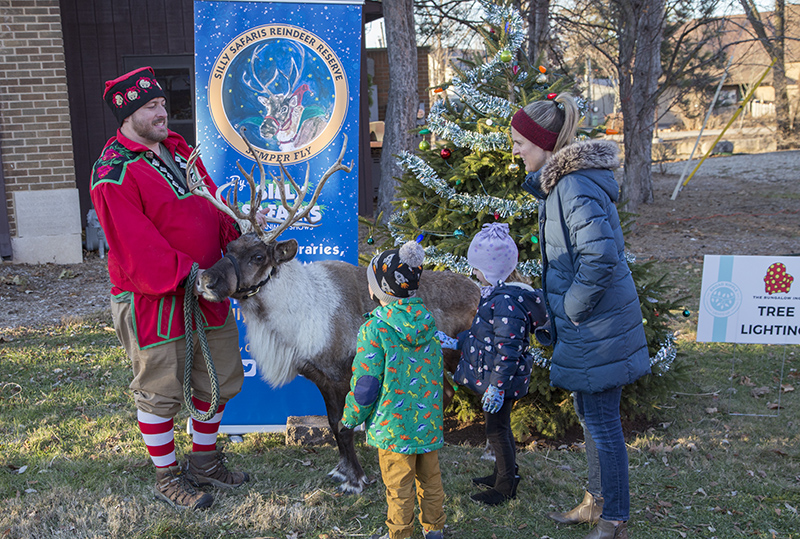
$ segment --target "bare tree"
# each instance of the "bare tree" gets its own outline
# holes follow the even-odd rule
[[[419,101],[418,89],[416,36],[414,20],[413,0],[394,0],[382,3],[386,33],[389,70],[389,84],[381,165],[381,178],[378,197],[378,214],[382,212],[386,219],[392,212],[392,202],[395,198],[396,178],[402,174],[402,170],[395,157],[403,151],[411,151],[415,140],[412,131],[416,125],[416,117]]]
[[[478,41],[478,29],[481,24],[478,0],[414,0],[414,5],[417,25],[418,39],[421,45],[426,45],[436,41],[443,42],[448,48],[461,48],[470,47],[474,41]]]
[[[776,138],[778,148],[785,148],[793,145],[795,137],[787,88],[787,83],[785,63],[785,31],[786,23],[785,0],[775,0],[775,6],[772,19],[773,25],[769,34],[768,27],[763,20],[753,0],[739,0],[742,6],[755,34],[767,53],[775,62],[772,71],[773,86],[775,94],[775,105],[777,129]]]
[[[546,55],[549,49],[550,41],[550,19],[549,15],[550,5],[550,0],[530,0],[527,14],[528,32],[528,54],[531,62],[537,62],[541,55],[546,62]]]
[[[550,15],[566,33],[577,35],[583,47],[591,47],[616,69],[619,82],[620,106],[624,121],[623,129],[625,162],[621,192],[628,211],[635,212],[639,205],[653,202],[651,167],[652,157],[652,140],[657,121],[656,114],[658,102],[668,89],[674,93],[673,100],[713,81],[712,70],[720,68],[725,52],[709,43],[719,32],[719,18],[715,17],[716,0],[613,0],[605,2],[577,1],[568,2]],[[579,52],[573,52],[573,56],[584,56]]]
[[[655,121],[656,100],[659,79],[661,75],[661,47],[665,13],[665,0],[633,0],[620,3],[622,24],[619,41],[619,70],[621,105],[624,121],[624,137],[625,155],[624,178],[621,188],[621,199],[627,202],[627,211],[635,211],[640,203],[651,203],[653,199],[651,167],[652,157],[652,139]]]

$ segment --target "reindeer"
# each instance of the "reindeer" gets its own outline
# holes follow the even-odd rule
[[[259,94],[258,100],[265,108],[265,114],[260,129],[261,136],[265,139],[275,138],[281,151],[290,151],[305,146],[316,138],[325,128],[329,119],[318,115],[302,120],[305,108],[302,104],[304,94],[311,91],[308,84],[299,84],[303,73],[305,54],[304,47],[294,46],[299,54],[300,64],[299,68],[294,57],[291,61],[288,74],[276,68],[272,79],[263,84],[259,79],[256,68],[258,55],[264,47],[257,47],[251,57],[252,82],[243,78],[244,83]],[[281,76],[287,84],[282,85],[287,91],[273,94],[271,87]]]
[[[224,186],[217,191],[217,199],[210,195],[201,180],[193,181],[190,186],[193,192],[208,199],[223,212],[235,219],[246,233],[228,245],[225,257],[198,276],[197,289],[207,299],[215,302],[231,296],[239,301],[247,325],[247,337],[262,376],[272,387],[284,386],[300,373],[319,388],[325,402],[328,420],[340,454],[339,462],[328,475],[342,483],[343,492],[360,493],[369,482],[356,456],[352,430],[338,431],[337,426],[343,414],[345,398],[349,391],[358,330],[363,322],[363,315],[377,306],[369,294],[365,268],[338,261],[319,261],[305,266],[295,259],[299,244],[293,239],[278,241],[278,236],[291,225],[307,217],[328,177],[339,171],[349,173],[352,167],[341,164],[348,141],[345,136],[342,150],[336,162],[321,177],[307,207],[300,209],[309,187],[310,164],[307,168],[304,185],[299,187],[281,164],[281,178],[271,177],[279,184],[282,204],[289,216],[284,220],[269,218],[278,226],[267,232],[256,221],[264,190],[265,177],[263,164],[256,158],[261,175],[260,187],[256,186],[253,177],[256,164],[248,174],[237,162],[240,171],[248,181],[253,198],[247,214],[237,208],[236,189],[232,199],[223,199]],[[424,271],[420,283],[419,294],[435,318],[438,328],[452,336],[469,328],[479,302],[479,289],[468,277],[450,272]],[[287,204],[284,186],[284,174],[298,195],[293,205]],[[449,371],[453,372],[460,356],[457,352],[446,350],[444,359]],[[445,407],[454,391],[445,378]]]

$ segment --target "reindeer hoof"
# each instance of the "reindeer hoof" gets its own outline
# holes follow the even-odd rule
[[[329,472],[328,475],[332,479],[338,482],[344,482],[348,479],[344,474],[339,471],[338,467],[336,467]]]
[[[336,467],[327,474],[334,480],[343,483],[339,486],[339,490],[347,494],[360,494],[365,487],[375,482],[375,478],[371,480],[364,475],[355,481],[344,474]]]
[[[364,486],[360,482],[355,484],[348,482],[344,482],[339,486],[339,490],[346,494],[360,494],[363,490]]]

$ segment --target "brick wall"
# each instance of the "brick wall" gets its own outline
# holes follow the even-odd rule
[[[12,201],[14,192],[76,188],[72,149],[72,141],[59,4],[58,0],[0,0],[0,131],[3,168],[11,238],[16,235],[18,221]]]
[[[374,60],[373,84],[377,85],[378,115],[380,121],[385,121],[389,86],[389,74],[388,55],[386,49],[367,49],[366,52],[368,57]],[[431,92],[429,88],[428,55],[428,48],[417,48],[418,62],[417,60],[418,88],[419,100],[425,103],[425,113],[427,114],[430,109],[430,98]]]

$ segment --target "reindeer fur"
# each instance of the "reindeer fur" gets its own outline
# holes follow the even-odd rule
[[[264,243],[253,234],[247,234],[229,244],[227,256],[236,258],[241,269],[238,286],[243,289],[261,281],[275,269],[274,275],[254,294],[248,297],[236,291],[237,278],[232,263],[224,258],[199,276],[198,287],[207,300],[220,301],[228,295],[239,300],[254,358],[263,377],[273,388],[287,384],[299,373],[319,387],[325,402],[329,422],[339,449],[340,461],[328,475],[343,482],[342,489],[347,492],[359,493],[368,482],[356,455],[351,430],[338,431],[337,426],[342,416],[345,398],[348,392],[358,331],[364,320],[363,315],[378,305],[370,298],[365,268],[338,261],[324,261],[303,265],[294,258],[298,248],[295,240]],[[452,335],[469,328],[479,301],[479,289],[467,277],[449,272],[424,271],[420,283],[420,295],[436,320],[438,328]],[[451,354],[445,361],[452,370],[457,354]]]

